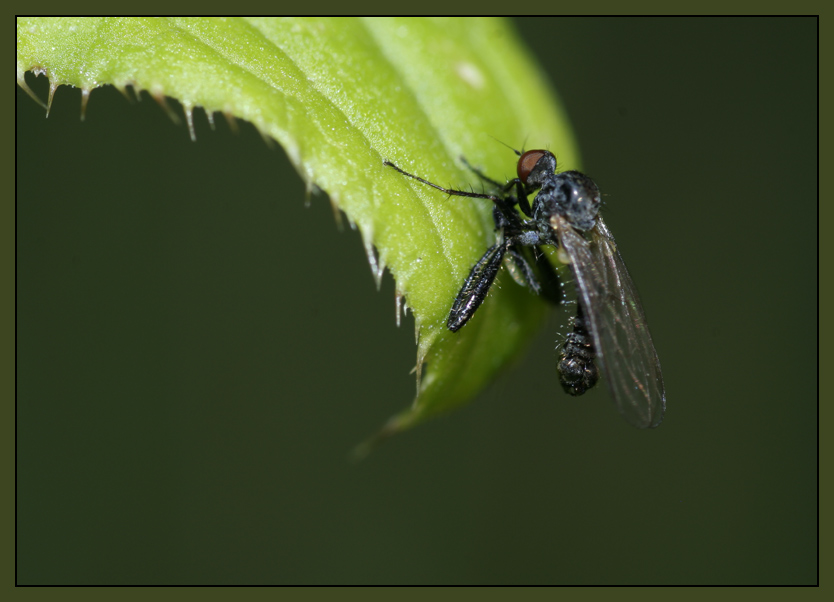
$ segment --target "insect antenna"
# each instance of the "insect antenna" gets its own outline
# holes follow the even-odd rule
[[[490,135],[491,139],[492,138],[499,143],[513,151],[517,156],[521,156],[523,154],[523,150],[521,151],[518,150],[509,145],[495,137]],[[525,145],[526,143],[526,137],[525,139]]]

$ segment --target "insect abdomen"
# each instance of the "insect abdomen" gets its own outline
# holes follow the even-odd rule
[[[595,362],[595,354],[592,337],[587,330],[581,310],[577,314],[572,332],[568,334],[559,359],[558,368],[561,384],[565,391],[571,395],[576,396],[581,395],[594,386],[599,380],[599,370]]]

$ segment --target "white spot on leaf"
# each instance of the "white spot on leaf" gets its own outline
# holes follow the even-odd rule
[[[456,64],[455,67],[456,72],[461,79],[475,89],[479,90],[484,87],[485,79],[480,69],[475,65],[467,61],[461,61]]]

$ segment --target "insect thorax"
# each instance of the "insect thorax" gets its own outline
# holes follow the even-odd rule
[[[556,174],[545,180],[534,201],[534,219],[549,222],[549,218],[554,215],[561,215],[574,227],[582,231],[593,229],[600,207],[601,201],[598,187],[590,178],[577,171],[569,171]]]

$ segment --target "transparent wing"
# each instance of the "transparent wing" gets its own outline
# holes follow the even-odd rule
[[[600,217],[587,240],[559,216],[554,216],[551,221],[558,234],[561,245],[570,258],[578,294],[594,343],[596,356],[618,409],[628,422],[639,428],[657,427],[662,421],[665,410],[665,392],[660,365],[638,294],[609,231]]]

